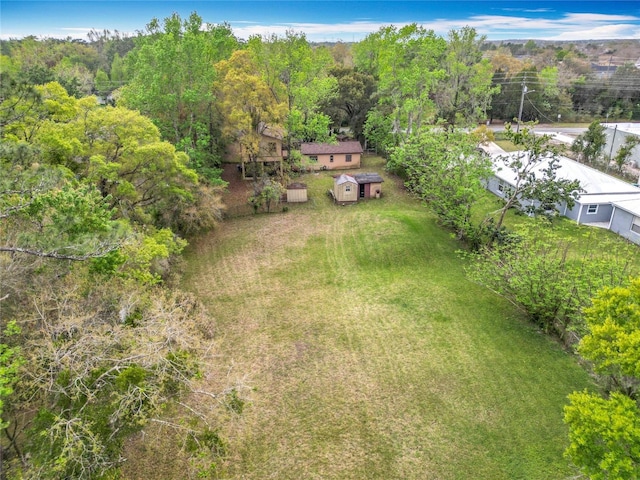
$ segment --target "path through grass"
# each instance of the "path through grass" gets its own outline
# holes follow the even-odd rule
[[[389,178],[384,185],[384,199],[346,207],[334,206],[324,194],[333,180],[326,174],[308,176],[312,202],[283,213],[238,218],[225,223],[218,231],[190,246],[188,285],[206,303],[217,330],[218,374],[251,387],[240,393],[248,402],[241,416],[225,425],[223,433],[229,440],[229,457],[224,478],[241,479],[563,479],[573,472],[562,455],[567,433],[562,423],[562,408],[567,394],[590,384],[585,373],[569,355],[523,320],[508,303],[466,280],[462,261],[455,252],[459,245],[437,226],[426,209],[397,189]]]

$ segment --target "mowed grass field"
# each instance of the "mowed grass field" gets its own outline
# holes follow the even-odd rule
[[[384,176],[383,198],[345,207],[334,205],[326,194],[333,181],[329,173],[311,174],[300,179],[309,185],[309,203],[290,206],[289,211],[228,219],[217,231],[190,244],[185,285],[206,304],[217,336],[213,345],[219,363],[206,376],[213,389],[238,383],[240,396],[246,402],[242,413],[221,424],[221,433],[227,442],[228,457],[219,476],[231,479],[565,479],[576,473],[562,454],[568,439],[561,412],[569,393],[591,385],[586,372],[557,343],[541,334],[507,302],[464,278],[464,261],[455,253],[461,246],[439,227],[424,205],[411,198],[384,172],[381,160],[369,157],[362,171],[377,171]]]

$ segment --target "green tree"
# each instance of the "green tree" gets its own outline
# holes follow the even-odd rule
[[[111,65],[110,72],[110,77],[112,90],[121,87],[124,83],[126,79],[125,68],[125,64],[123,60],[120,55],[116,52],[114,55]]]
[[[401,145],[393,149],[386,167],[405,178],[408,189],[422,199],[435,212],[446,227],[454,231],[459,239],[467,239],[472,233],[472,207],[485,190],[483,182],[490,176],[490,160],[477,151],[477,139],[465,132],[435,128],[423,128],[420,132],[410,137]]]
[[[569,397],[570,403],[564,410],[564,420],[569,426],[570,431],[569,436],[570,445],[565,454],[592,480],[636,480],[640,474],[640,409],[636,401],[615,391],[606,399],[585,391],[572,393]]]
[[[496,84],[500,86],[500,92],[493,96],[491,110],[493,116],[512,122],[519,118],[520,112],[520,105],[522,102],[522,109],[521,120],[524,122],[539,120],[539,113],[535,108],[536,105],[541,104],[541,90],[537,88],[539,83],[538,74],[536,67],[525,64],[524,68],[516,74],[508,73],[504,70],[495,73]],[[525,85],[527,88],[527,92],[523,99],[522,92]],[[536,88],[531,88],[533,84]]]
[[[106,96],[111,90],[110,80],[106,72],[102,71],[103,70],[98,70],[95,77],[95,87],[96,93],[100,96]]]
[[[433,100],[437,84],[446,74],[441,64],[446,48],[446,40],[436,36],[434,32],[413,24],[399,28],[392,26],[383,27],[377,32],[371,34],[353,47],[356,67],[361,71],[371,74],[378,79],[379,100],[378,105],[379,112],[391,116],[393,133],[402,138],[414,131],[419,131],[421,125],[433,122],[437,115],[437,108]]]
[[[2,333],[2,343],[0,343],[0,429],[5,429],[9,423],[5,420],[4,409],[5,401],[14,391],[14,387],[18,379],[18,374],[20,366],[24,363],[19,346],[13,346],[7,343],[11,337],[18,335],[21,331],[15,321],[9,321],[6,325]],[[0,298],[1,303],[6,298]]]
[[[231,140],[239,143],[246,157],[253,166],[253,172],[257,171],[257,160],[268,152],[263,152],[262,137],[266,129],[276,129],[282,126],[287,114],[287,105],[285,101],[280,101],[272,93],[273,89],[263,78],[258,66],[254,63],[251,53],[246,50],[240,50],[233,53],[229,60],[220,62],[216,66],[220,76],[217,84],[217,93],[224,116],[224,133]],[[255,174],[254,179],[258,180]]]
[[[335,96],[336,80],[328,74],[329,68],[333,66],[333,59],[329,50],[323,47],[312,48],[304,34],[288,30],[282,38],[275,35],[264,37],[253,36],[248,43],[248,48],[252,55],[253,60],[276,101],[287,105],[287,115],[284,123],[289,151],[300,141],[329,141],[329,117],[320,111],[320,103]]]
[[[331,117],[334,128],[338,128],[342,126],[348,126],[355,138],[364,141],[364,125],[369,111],[376,102],[376,82],[372,75],[360,72],[352,68],[342,67],[334,67],[330,72],[331,76],[335,77],[337,81],[337,95],[332,98],[326,99],[322,110]]]
[[[367,118],[364,127],[363,133],[367,142],[368,146],[374,147],[379,154],[386,155],[396,144],[396,136],[392,133],[393,125],[393,120],[390,115],[386,115],[377,108],[372,108],[367,114]]]
[[[481,48],[486,39],[482,36],[478,36],[476,30],[470,27],[464,27],[460,30],[453,30],[449,32],[447,47],[444,55],[443,64],[445,68],[445,76],[439,83],[435,95],[440,117],[445,119],[451,125],[462,123],[470,125],[487,118],[487,110],[491,102],[492,95],[499,91],[499,87],[492,85],[492,66],[488,59],[483,59]]]
[[[620,116],[629,120],[636,120],[640,119],[640,109],[638,106],[640,103],[640,69],[631,63],[626,64],[618,67],[612,76],[608,86],[608,95],[614,99],[614,105],[620,110]]]
[[[105,197],[116,218],[127,218],[135,222],[173,228],[181,232],[181,228],[207,229],[213,226],[215,217],[219,216],[221,209],[219,201],[216,210],[203,210],[198,219],[191,208],[205,201],[209,208],[216,206],[213,198],[216,194],[210,187],[200,184],[198,174],[188,167],[188,158],[185,153],[176,151],[174,146],[161,140],[157,126],[138,112],[122,107],[99,107],[94,96],[78,100],[69,96],[60,85],[53,83],[35,88],[39,98],[34,102],[26,98],[13,109],[20,113],[4,130],[6,143],[17,146],[27,143],[38,149],[38,160],[47,164],[62,166],[86,183],[91,183]]]
[[[571,343],[585,332],[584,309],[590,305],[594,293],[604,287],[612,287],[624,284],[629,275],[637,273],[632,262],[632,248],[617,242],[603,242],[592,236],[580,238],[579,242],[564,239],[556,233],[546,219],[538,219],[531,225],[522,225],[516,231],[471,255],[466,271],[469,278],[506,298],[527,314],[531,321],[550,333],[554,333],[567,343]]]
[[[581,340],[578,349],[579,354],[592,363],[595,373],[599,375],[606,398],[586,392],[575,393],[570,396],[570,404],[565,407],[565,421],[569,427],[570,445],[565,453],[592,479],[635,479],[640,475],[640,408],[638,404],[640,381],[640,278],[633,278],[627,285],[602,289],[593,299],[593,305],[585,310],[588,332]]]
[[[272,205],[277,205],[280,201],[282,195],[285,191],[281,184],[267,177],[263,176],[258,182],[254,182],[253,187],[253,195],[250,197],[249,202],[253,207],[256,213],[263,205],[268,214],[271,210]]]
[[[511,207],[525,205],[524,210],[532,214],[553,212],[557,211],[559,205],[564,204],[572,208],[581,188],[578,181],[565,179],[557,177],[557,171],[560,167],[557,149],[549,144],[549,135],[536,136],[531,128],[526,126],[518,132],[514,132],[510,124],[506,124],[505,137],[523,149],[510,155],[504,155],[500,157],[502,168],[509,171],[513,174],[514,182],[505,190],[504,205],[497,212],[499,216],[495,224],[496,231],[500,230],[507,212]]]
[[[618,150],[613,160],[619,173],[622,173],[625,165],[629,163],[632,154],[634,149],[640,144],[640,138],[633,136],[627,136],[624,143]]]
[[[239,44],[227,25],[209,25],[204,29],[201,17],[194,13],[186,20],[182,20],[178,13],[166,18],[162,29],[159,20],[153,19],[148,26],[146,34],[138,36],[136,48],[126,57],[127,71],[131,78],[121,90],[119,104],[134,109],[151,118],[158,127],[163,138],[189,155],[190,166],[212,181],[219,183],[219,167],[222,145],[220,141],[220,118],[212,88],[216,77],[215,63],[228,57]]]
[[[606,138],[605,127],[597,120],[591,123],[586,131],[577,137],[571,147],[571,151],[577,154],[579,162],[580,161],[591,163],[597,162],[600,157],[606,144]]]

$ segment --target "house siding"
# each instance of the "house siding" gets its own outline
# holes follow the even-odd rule
[[[565,204],[559,209],[560,213],[570,219],[575,221],[580,224],[599,223],[608,223],[611,219],[614,206],[610,203],[605,203],[599,204],[592,201],[583,203],[577,201],[572,209],[567,209]],[[596,213],[589,213],[588,210],[590,205],[597,205],[597,209]]]
[[[635,217],[632,213],[626,211],[619,208],[614,208],[614,211],[612,215],[610,226],[610,230],[627,239],[636,244],[640,244],[640,234],[632,231],[631,227]]]
[[[578,223],[582,224],[585,223],[606,223],[610,221],[612,216],[613,210],[613,205],[609,204],[597,204],[597,212],[592,214],[588,212],[589,205],[595,205],[592,203],[590,204],[586,203],[585,204],[576,204],[576,208],[577,206],[582,205],[582,209],[580,217],[578,219]]]
[[[504,194],[499,189],[499,185],[501,181],[498,177],[494,176],[492,176],[492,177],[488,179],[486,188],[492,193],[499,197],[504,198]],[[506,182],[505,185],[507,185]]]
[[[361,154],[358,153],[351,154],[351,161],[347,163],[346,159],[348,154],[328,154],[316,155],[317,159],[317,163],[314,169],[323,169],[332,170],[345,169],[360,168],[361,158]],[[331,157],[333,157],[333,162],[331,162]]]
[[[282,140],[278,138],[262,135],[259,145],[259,161],[278,161],[282,160]],[[239,142],[235,142],[228,145],[223,158],[225,162],[232,163],[238,163],[242,161],[248,161],[248,158]]]
[[[377,191],[381,193],[382,191],[382,184],[380,183],[369,183],[371,184],[367,184],[368,190],[365,190],[365,196],[370,198],[374,198],[376,195]]]

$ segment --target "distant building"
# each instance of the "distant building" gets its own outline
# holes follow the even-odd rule
[[[613,65],[603,65],[591,63],[591,69],[595,76],[599,78],[610,78],[617,69],[617,66]]]

